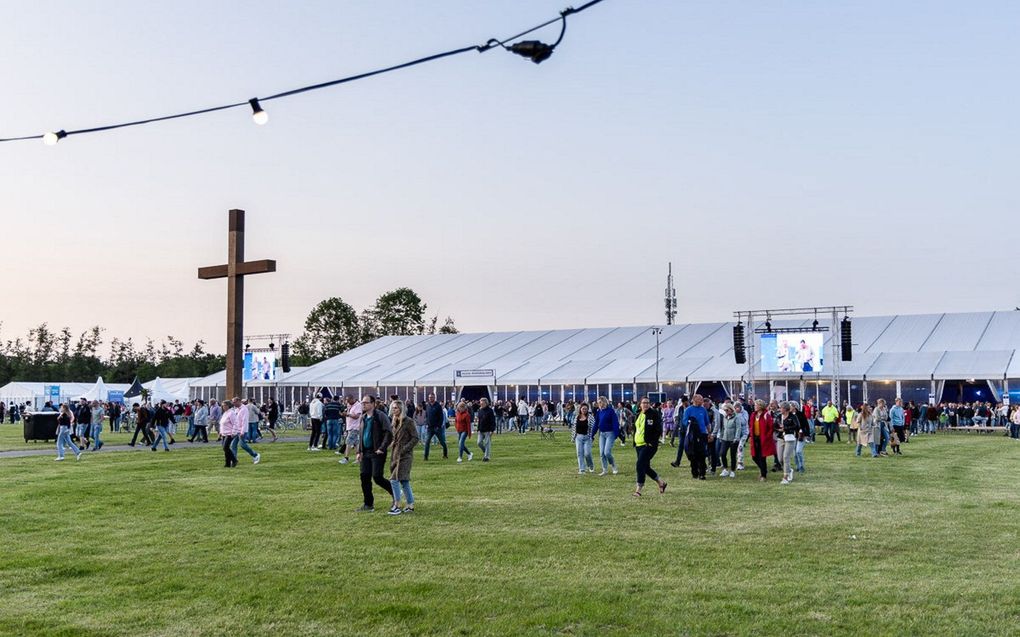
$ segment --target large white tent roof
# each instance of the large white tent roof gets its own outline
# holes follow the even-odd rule
[[[453,385],[457,370],[493,369],[496,384],[515,385],[654,382],[656,369],[656,340],[650,326],[385,337],[284,377],[279,385],[347,387]],[[841,378],[879,380],[974,379],[1020,378],[1020,363],[1015,351],[1020,348],[1020,311],[853,317],[854,361],[839,363]],[[748,367],[734,363],[731,322],[663,326],[659,339],[659,379],[663,382],[708,381],[735,381],[747,378]],[[825,332],[825,371],[810,378],[830,378],[832,368],[830,340],[839,334]],[[773,327],[810,328],[811,320],[772,321]],[[754,378],[791,378],[797,375],[761,373],[759,361],[754,361]],[[747,329],[748,339],[753,338],[753,329]]]

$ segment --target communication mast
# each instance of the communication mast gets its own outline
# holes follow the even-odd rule
[[[666,325],[673,325],[675,321],[677,313],[677,299],[672,272],[672,265],[670,261],[668,268],[667,285],[665,291],[664,303],[665,305]]]

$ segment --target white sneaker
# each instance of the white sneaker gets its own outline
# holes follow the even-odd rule
[[[321,448],[317,447],[309,447],[308,451],[314,451],[316,452],[321,451]]]
[[[468,456],[468,461],[472,461],[473,459],[473,454],[469,453]]]
[[[578,474],[581,475],[585,475],[586,473],[587,472],[583,470],[579,470]]]
[[[257,453],[253,460],[253,464],[258,464],[260,463],[261,455]]]
[[[336,452],[335,450],[335,455],[342,455],[342,454],[338,449]]]
[[[612,469],[612,473],[613,475],[617,475],[618,473],[618,469],[614,466]]]
[[[600,477],[607,475],[609,473],[605,470],[602,470],[599,474]]]
[[[721,476],[723,478],[728,477],[728,470],[724,469],[723,469],[720,474],[720,478]]]
[[[74,457],[76,457],[76,461],[78,461],[81,459],[82,455],[82,453],[80,452]]]
[[[458,463],[462,463],[463,460],[462,457],[458,457],[457,462]]]
[[[784,478],[780,483],[782,485],[786,485],[790,484],[790,481]]]
[[[339,461],[339,465],[340,464],[344,465],[349,463],[349,460],[346,456]]]
[[[62,457],[59,457],[55,458],[55,461],[62,461],[66,458]]]
[[[728,477],[733,478],[735,478],[735,473],[731,471]]]

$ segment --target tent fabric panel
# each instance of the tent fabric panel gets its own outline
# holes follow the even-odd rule
[[[495,384],[528,385],[538,385],[543,376],[552,372],[562,365],[561,361],[532,360],[523,364],[512,370],[502,375],[497,375]]]
[[[918,352],[942,318],[943,314],[923,314],[919,315],[898,315],[866,351],[881,353],[908,352]]]
[[[1009,351],[948,351],[933,372],[935,379],[943,380],[970,379],[1002,380],[1006,374],[1013,352]]]
[[[879,355],[875,362],[868,371],[867,376],[868,381],[897,380],[920,380],[929,379],[945,352],[886,352]]]
[[[921,351],[941,351],[954,350],[959,351],[974,350],[992,318],[992,312],[945,314],[921,347]]]
[[[570,357],[573,360],[604,360],[608,361],[618,358],[616,352],[620,349],[636,339],[641,339],[645,334],[649,334],[652,326],[645,327],[621,327],[615,329],[604,337],[572,353]]]
[[[603,368],[589,375],[587,379],[589,384],[632,383],[637,376],[639,376],[654,364],[654,359],[643,358],[639,359],[631,358],[613,359]]]
[[[1004,350],[1011,350],[1020,346],[1020,311],[1006,311],[1004,312],[995,312],[978,343],[974,349],[987,351]],[[961,349],[955,347],[952,349]]]
[[[712,359],[705,357],[698,357],[688,358],[664,358],[659,360],[658,373],[660,382],[685,382],[694,371]],[[656,375],[656,365],[653,357],[648,368],[636,376],[636,383],[654,383]]]
[[[545,375],[540,379],[543,384],[583,384],[588,377],[597,372],[608,365],[610,361],[600,360],[571,360]]]

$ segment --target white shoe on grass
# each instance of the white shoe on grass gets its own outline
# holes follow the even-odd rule
[[[253,464],[259,464],[261,459],[261,455],[260,454],[256,454],[256,455],[253,459]]]

